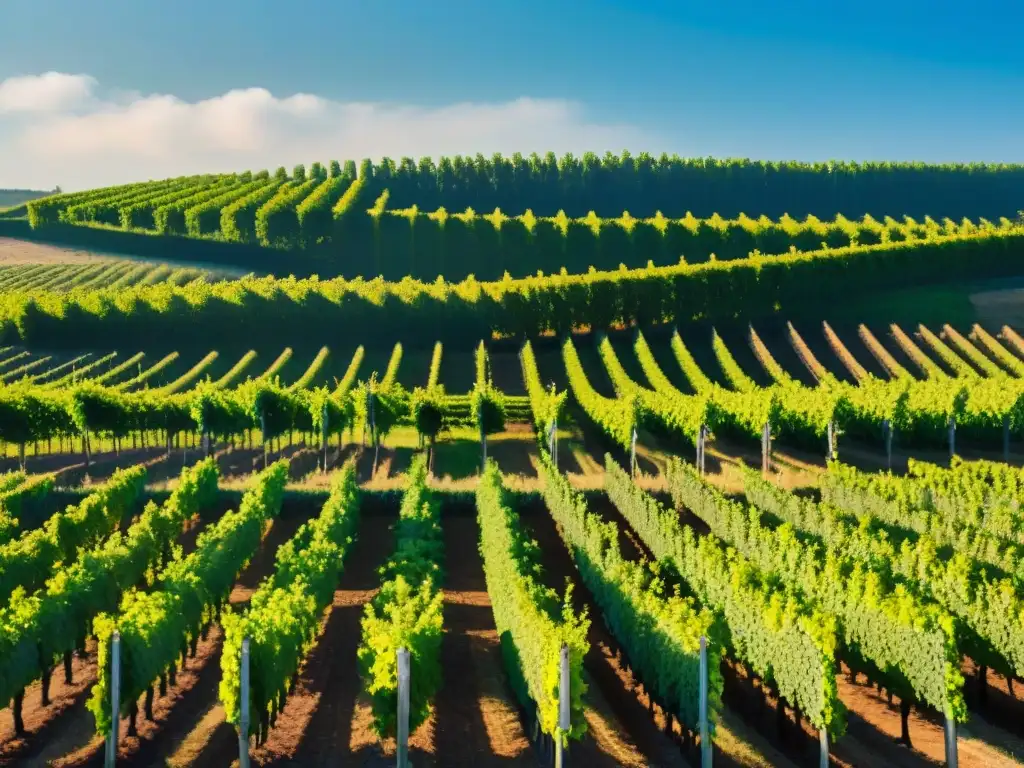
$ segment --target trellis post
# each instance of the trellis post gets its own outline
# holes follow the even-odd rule
[[[409,734],[409,715],[410,701],[411,665],[410,654],[407,648],[402,647],[397,650],[398,681],[397,722],[397,768],[409,768],[408,744]]]
[[[945,745],[946,763],[949,768],[958,768],[958,748],[956,724],[952,717],[947,713],[945,719]]]
[[[116,630],[112,633],[111,650],[111,728],[107,738],[104,764],[106,768],[113,768],[117,757],[119,733],[120,713],[120,687],[121,665],[120,650],[121,642],[120,633]]]
[[[708,709],[709,687],[709,674],[707,646],[708,642],[706,636],[701,635],[700,640],[700,653],[699,672],[700,676],[699,691],[699,728],[701,763],[702,768],[712,768],[712,745],[710,735]]]
[[[770,470],[771,444],[771,426],[770,421],[766,421],[763,428],[762,439],[762,473],[766,478]]]
[[[240,768],[249,768],[250,689],[250,640],[247,636],[242,642],[240,672],[240,712],[238,738]]]
[[[571,693],[570,688],[571,682],[569,658],[569,649],[567,645],[562,645],[560,652],[559,716],[558,729],[555,740],[555,768],[563,768],[565,759],[563,751],[563,733],[568,733],[571,728]]]

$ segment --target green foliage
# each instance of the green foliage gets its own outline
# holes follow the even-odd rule
[[[557,422],[564,408],[568,392],[556,393],[553,384],[550,390],[545,388],[541,380],[534,353],[530,342],[526,340],[520,353],[520,357],[524,380],[527,390],[533,419],[538,435],[546,435],[552,424]]]
[[[282,459],[260,474],[243,497],[237,511],[227,513],[199,536],[195,550],[185,558],[177,556],[158,574],[153,591],[131,590],[123,596],[117,614],[103,613],[96,617],[93,631],[98,640],[98,675],[88,705],[95,718],[98,733],[107,733],[111,727],[110,696],[110,649],[112,633],[116,629],[121,635],[122,671],[122,714],[162,675],[170,669],[190,641],[198,636],[203,626],[211,621],[227,600],[237,575],[255,553],[267,522],[278,514],[288,474],[288,462]]]
[[[864,671],[901,696],[911,696],[963,722],[966,717],[955,625],[949,613],[931,601],[917,597],[903,585],[892,583],[884,570],[842,551],[824,550],[802,540],[789,525],[771,529],[758,510],[730,500],[702,480],[694,469],[673,458],[666,469],[670,490],[677,505],[684,506],[707,523],[710,528],[767,572],[775,575],[790,588],[801,591],[836,619],[843,643],[841,651],[844,660],[852,669]]]
[[[297,211],[297,206],[320,184],[315,178],[306,182],[304,170],[300,179],[297,173],[303,166],[296,166],[296,178],[290,184],[282,186],[277,194],[266,202],[257,210],[255,218],[256,236],[262,246],[284,248],[297,247],[301,240],[300,220]]]
[[[382,586],[376,597],[367,605],[362,624],[362,636],[358,657],[365,690],[371,701],[374,730],[382,739],[396,734],[397,711],[397,650],[402,647],[409,649],[411,660],[411,679],[409,728],[412,733],[429,715],[431,702],[441,682],[440,649],[443,627],[443,595],[441,591],[443,546],[438,503],[426,485],[427,470],[424,456],[415,459],[409,471],[409,483],[404,494],[395,533],[396,551],[381,570]]]
[[[137,466],[129,469],[115,471],[109,481],[79,503],[51,516],[41,528],[26,532],[0,547],[0,603],[5,602],[19,586],[29,593],[42,587],[46,581],[61,565],[72,562],[80,547],[92,547],[117,528],[136,503],[143,489],[146,473],[144,466]]]
[[[222,617],[225,633],[224,650],[221,660],[220,700],[224,706],[227,721],[237,725],[239,721],[242,641],[250,637],[250,709],[262,724],[272,724],[285,701],[290,684],[302,661],[316,641],[324,611],[331,603],[337,581],[357,527],[360,500],[354,461],[350,461],[333,477],[330,494],[319,516],[301,526],[293,537],[278,549],[274,574],[263,581],[250,600],[248,610],[242,613],[229,612]]]
[[[483,436],[500,432],[505,428],[506,413],[503,394],[492,385],[489,369],[489,360],[485,344],[481,341],[475,353],[476,375],[474,387],[470,397],[472,411],[475,416],[477,426]]]
[[[1024,669],[1024,599],[1010,578],[993,574],[993,569],[972,555],[969,550],[957,550],[951,557],[939,552],[938,542],[930,537],[907,537],[899,544],[889,538],[881,527],[836,507],[803,499],[776,487],[748,470],[745,476],[745,491],[749,501],[800,531],[816,537],[828,551],[841,551],[847,556],[869,563],[889,581],[903,584],[922,600],[934,600],[962,622],[957,628],[960,646],[978,664],[995,668],[1003,674],[1015,674]]]
[[[583,660],[589,650],[587,638],[589,619],[585,612],[577,615],[572,608],[571,591],[568,587],[563,599],[542,583],[539,546],[525,532],[517,515],[506,502],[500,473],[494,461],[489,461],[476,492],[477,516],[481,532],[480,547],[488,592],[510,682],[519,702],[527,712],[535,712],[542,732],[564,738],[580,739],[585,734]],[[569,648],[570,676],[570,731],[562,734],[558,727],[560,672],[560,656],[563,645]]]
[[[845,708],[837,695],[835,654],[837,645],[835,618],[816,609],[797,592],[783,590],[742,554],[728,547],[711,533],[698,538],[691,528],[682,526],[678,513],[664,507],[639,488],[610,456],[606,456],[605,490],[616,507],[655,557],[674,568],[700,602],[720,615],[727,631],[724,646],[737,658],[774,686],[783,698],[800,709],[815,727],[826,728],[834,738],[845,731]]]
[[[423,388],[417,387],[412,393],[410,401],[410,409],[412,420],[419,434],[432,443],[445,425],[445,396],[443,387],[439,386]]]
[[[591,419],[617,444],[627,449],[631,446],[632,433],[640,418],[639,405],[634,392],[624,392],[619,399],[605,398],[592,387],[580,362],[571,337],[567,337],[563,343],[562,354],[570,387],[576,401]]]
[[[220,230],[224,239],[230,242],[255,243],[257,238],[256,219],[258,210],[281,191],[286,180],[276,176],[273,180],[223,206],[220,210]]]
[[[192,205],[184,211],[186,233],[192,237],[200,237],[222,232],[222,212],[239,201],[248,199],[252,196],[259,196],[266,193],[269,188],[276,188],[264,179],[258,178],[238,187],[227,190],[218,195]]]
[[[0,306],[0,344],[23,343],[45,347],[85,346],[99,336],[116,346],[129,346],[155,334],[196,337],[212,326],[222,329],[224,342],[261,335],[273,339],[323,326],[373,328],[379,338],[432,343],[439,339],[465,342],[500,336],[531,337],[553,329],[562,334],[574,328],[641,325],[663,322],[765,316],[807,307],[809,295],[817,304],[850,299],[885,286],[892,289],[944,280],[948,282],[1016,274],[1024,234],[999,231],[980,234],[720,262],[483,282],[468,279],[460,283],[405,281],[400,282],[253,278],[209,284],[143,286],[65,294],[6,292]]]
[[[54,486],[54,476],[50,474],[32,476],[27,480],[23,472],[12,472],[4,477],[3,489],[0,493],[0,544],[6,543],[17,535],[19,523],[25,519],[38,519],[40,511],[45,510],[50,493]]]
[[[699,725],[700,655],[699,643],[701,635],[709,638],[709,710],[712,723],[721,707],[722,679],[719,670],[723,637],[712,612],[701,608],[692,599],[672,590],[649,564],[630,561],[621,557],[620,533],[614,523],[606,523],[598,516],[588,511],[585,500],[554,467],[542,448],[542,467],[545,478],[543,496],[584,582],[602,611],[607,624],[628,657],[630,666],[639,675],[645,686],[692,731]]]
[[[58,569],[41,590],[28,597],[21,587],[14,592],[9,606],[0,610],[0,626],[9,626],[22,619],[17,635],[7,636],[16,648],[34,648],[37,654],[30,660],[27,652],[1,657],[0,666],[10,663],[27,664],[22,670],[0,670],[0,680],[19,680],[22,686],[42,675],[47,675],[58,657],[83,646],[93,618],[101,612],[115,609],[121,593],[134,586],[162,561],[166,561],[184,522],[211,503],[218,487],[216,463],[211,459],[183,471],[180,483],[162,508],[150,503],[124,534],[116,531],[105,541],[90,549],[83,549],[72,562]],[[7,701],[15,690],[0,687],[0,697]]]

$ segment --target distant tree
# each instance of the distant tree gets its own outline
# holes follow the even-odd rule
[[[341,176],[341,166],[338,160],[332,160],[330,163],[329,174],[331,178],[335,178]]]
[[[314,162],[310,169],[309,175],[311,179],[321,181],[327,177],[327,173],[321,162]]]
[[[281,166],[275,172],[274,176],[276,180],[283,182],[288,180],[288,175],[287,171],[285,167]]]
[[[249,183],[252,179],[252,171],[246,171],[239,175],[240,180],[244,183]]]
[[[305,166],[303,164],[299,164],[294,167],[292,176],[294,181],[301,183],[301,182],[305,182],[307,178]]]
[[[54,190],[54,194],[62,194],[62,189],[60,185],[57,185]]]
[[[354,160],[346,160],[344,165],[343,174],[345,177],[353,180],[357,178],[357,167]]]
[[[269,180],[270,176],[270,171],[265,169],[258,172],[253,176],[254,180]]]

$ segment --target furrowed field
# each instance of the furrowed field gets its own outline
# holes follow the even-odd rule
[[[54,258],[0,263],[0,539],[0,765],[100,766],[110,750],[119,766],[256,765],[394,764],[405,722],[415,766],[551,764],[559,744],[577,766],[698,766],[709,742],[718,766],[842,766],[1011,766],[1024,760],[1024,353],[1018,292],[1024,269],[1024,168],[1017,166],[811,165],[621,155],[333,162],[270,172],[187,177],[42,197],[0,213],[0,236]],[[399,707],[399,648],[410,651],[409,705]],[[61,262],[65,247],[104,254]]]

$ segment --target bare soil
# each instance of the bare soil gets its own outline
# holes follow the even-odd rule
[[[32,264],[84,264],[105,261],[109,262],[119,260],[117,257],[110,255],[10,238],[0,237],[0,264],[5,265]]]
[[[353,550],[348,554],[332,606],[327,614],[321,636],[304,664],[294,693],[288,700],[265,744],[250,750],[252,761],[257,765],[292,766],[326,765],[349,753],[351,741],[367,741],[365,726],[354,734],[353,721],[361,683],[355,658],[361,635],[361,620],[364,606],[376,593],[379,586],[377,571],[393,549],[393,538],[390,528],[394,518],[367,515],[362,521]]]

